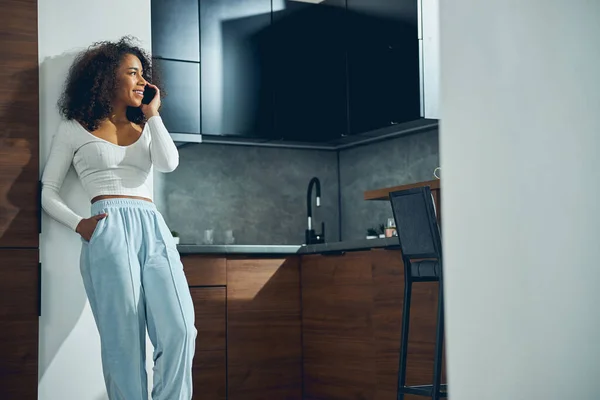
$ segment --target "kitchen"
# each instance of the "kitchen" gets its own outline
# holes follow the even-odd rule
[[[344,4],[255,1],[245,3],[207,0],[175,3],[155,0],[146,10],[150,30],[93,30],[85,37],[61,37],[57,22],[66,19],[50,1],[39,3],[39,40],[35,31],[26,48],[39,57],[40,162],[26,166],[26,177],[35,183],[57,123],[54,105],[75,50],[96,40],[129,33],[150,44],[154,60],[161,70],[165,96],[161,114],[179,148],[180,166],[171,174],[154,173],[155,202],[172,230],[178,232],[180,251],[196,309],[198,335],[194,368],[195,398],[204,399],[394,397],[398,365],[403,282],[400,252],[384,250],[397,244],[395,237],[371,239],[365,237],[393,216],[388,201],[365,201],[365,191],[430,180],[439,162],[436,96],[424,97],[423,86],[433,87],[428,78],[421,81],[419,3],[397,9],[397,18],[382,19],[382,9],[361,10],[369,2]],[[37,376],[39,387],[14,383],[14,394],[23,398],[67,398],[104,399],[98,338],[77,267],[79,240],[40,211],[35,197],[31,199],[31,221],[23,234],[35,248],[39,232],[40,252],[36,269],[24,268],[9,304],[27,304],[23,314],[36,316],[20,329],[39,326],[39,333],[28,329],[4,344],[15,359],[26,360],[15,375],[23,382]],[[415,291],[415,350],[433,349],[436,293],[435,285]],[[432,358],[409,354],[408,383],[429,383]],[[86,202],[78,182],[70,174],[62,190],[66,203],[83,216],[88,213]],[[147,370],[152,383],[152,345],[147,343]],[[31,251],[23,248],[16,261],[28,264]],[[19,242],[5,242],[18,236],[4,234],[4,246],[19,247]],[[66,376],[80,376],[75,385],[64,385]],[[71,7],[72,12],[87,12],[79,2]],[[18,104],[35,101],[35,97],[20,99],[13,89]],[[28,143],[38,145],[32,125]],[[308,230],[308,215],[315,232]],[[22,314],[8,314],[16,321]]]
[[[404,271],[400,251],[388,251],[399,244],[395,237],[385,238],[385,227],[393,217],[389,201],[366,200],[371,190],[435,180],[436,198],[440,187],[433,174],[439,163],[435,56],[435,2],[323,1],[315,2],[256,0],[244,2],[207,0],[176,3],[154,0],[152,4],[152,53],[168,93],[163,102],[162,116],[179,146],[180,166],[172,173],[155,175],[157,203],[177,238],[199,322],[194,379],[206,398],[338,399],[359,398],[394,398],[398,369]],[[437,299],[437,282],[416,289],[411,332],[418,354],[410,350],[407,384],[431,384]],[[426,51],[431,58],[420,57]]]
[[[277,2],[255,0],[242,3],[206,0],[173,4],[156,0],[152,5],[152,52],[163,78],[167,94],[163,102],[162,116],[178,144],[182,162],[174,173],[156,176],[157,202],[183,243],[202,244],[205,231],[213,231],[214,241],[224,244],[224,232],[232,230],[237,244],[304,244],[307,221],[306,191],[311,177],[318,177],[322,191],[321,207],[313,208],[316,229],[324,222],[327,242],[364,238],[368,229],[387,223],[392,211],[386,205],[364,202],[363,191],[436,179],[432,172],[439,166],[437,104],[438,100],[436,55],[435,2],[416,2],[323,1],[316,4],[295,1]],[[394,18],[381,18],[394,12]]]

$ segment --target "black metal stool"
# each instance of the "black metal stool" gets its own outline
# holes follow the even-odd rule
[[[414,188],[390,193],[390,200],[396,224],[405,270],[405,288],[402,323],[400,356],[398,377],[397,400],[404,400],[405,394],[410,394],[430,397],[434,400],[447,396],[447,385],[441,383],[442,356],[444,332],[444,321],[441,238],[432,195],[429,187]],[[406,371],[412,285],[421,282],[434,282],[439,282],[438,307],[433,377],[433,385],[406,386]]]

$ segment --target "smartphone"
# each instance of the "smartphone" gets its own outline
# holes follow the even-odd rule
[[[146,85],[144,91],[144,95],[142,100],[142,104],[149,104],[154,98],[156,94],[156,89],[153,88],[148,85]]]

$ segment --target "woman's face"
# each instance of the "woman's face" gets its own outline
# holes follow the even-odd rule
[[[143,76],[142,64],[138,57],[132,54],[128,54],[122,58],[121,63],[117,69],[117,87],[114,102],[117,104],[121,104],[132,107],[141,107],[146,81]]]

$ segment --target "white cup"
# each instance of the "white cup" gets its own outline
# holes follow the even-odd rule
[[[209,229],[204,231],[203,242],[203,244],[208,245],[212,245],[214,242],[214,231],[211,229]]]
[[[235,243],[235,239],[233,235],[233,231],[231,230],[226,230],[225,233],[224,238],[225,244],[230,245]]]

